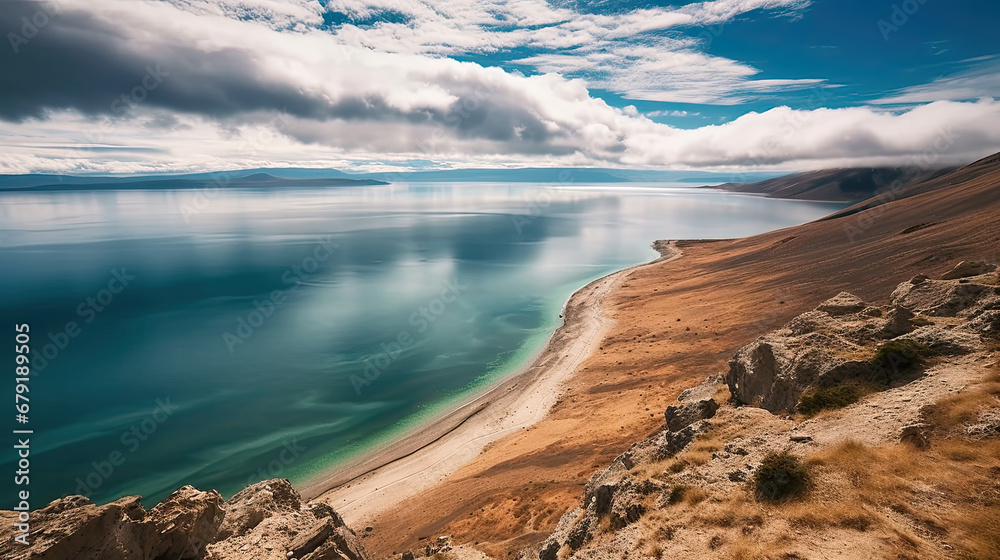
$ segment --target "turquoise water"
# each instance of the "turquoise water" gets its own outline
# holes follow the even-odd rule
[[[218,489],[227,497],[249,482],[280,475],[301,483],[404,431],[521,366],[559,325],[558,310],[575,289],[611,271],[655,258],[649,242],[662,238],[721,238],[747,235],[816,219],[843,205],[774,200],[661,185],[556,187],[476,184],[396,184],[385,186],[293,190],[0,193],[0,314],[13,341],[13,324],[30,323],[33,340],[31,492],[34,506],[68,493],[83,493],[100,502],[138,493],[151,505],[182,484]],[[1,472],[15,471],[13,452],[0,455]]]

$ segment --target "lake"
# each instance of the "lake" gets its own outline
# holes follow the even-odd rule
[[[659,184],[563,186],[410,183],[375,186],[296,190],[17,192],[0,193],[0,312],[11,343],[15,324],[30,323],[34,366],[31,383],[31,492],[34,506],[69,493],[82,493],[101,503],[127,494],[142,494],[147,508],[183,484],[217,489],[228,497],[250,482],[278,476],[303,482],[405,432],[432,415],[520,368],[559,325],[559,309],[573,291],[601,275],[657,257],[649,244],[656,239],[723,238],[749,235],[813,220],[845,206],[841,204],[778,200]],[[0,454],[0,472],[14,472],[14,453]],[[14,496],[13,477],[5,477],[5,496]]]

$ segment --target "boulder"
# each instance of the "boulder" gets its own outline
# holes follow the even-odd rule
[[[847,292],[841,292],[836,296],[824,302],[817,307],[815,311],[825,312],[832,316],[840,316],[859,312],[865,309],[866,305],[861,299],[854,295]]]
[[[230,499],[226,508],[226,514],[219,532],[219,538],[227,538],[232,535],[240,536],[257,526],[263,520],[276,514],[299,511],[301,507],[301,501],[298,494],[287,479],[276,479],[256,483],[245,488]]]
[[[867,362],[848,359],[845,355],[857,354],[861,348],[841,338],[818,333],[811,333],[800,336],[787,336],[771,333],[740,349],[729,363],[730,369],[725,379],[736,402],[757,406],[773,412],[793,411],[801,396],[807,389],[817,386],[829,386],[849,380],[863,378],[871,374],[871,365]]]
[[[719,406],[713,398],[708,398],[702,400],[691,402],[685,404],[668,406],[665,412],[666,428],[670,431],[675,432],[687,427],[697,421],[710,418],[714,416]]]
[[[983,336],[994,337],[1000,337],[1000,310],[987,310],[979,314],[965,325],[966,329]]]
[[[968,353],[976,350],[980,343],[979,336],[966,330],[950,329],[935,325],[927,325],[919,328],[908,334],[899,337],[895,340],[912,340],[924,345],[936,354],[956,355]]]
[[[976,283],[963,283],[951,280],[927,280],[915,285],[910,282],[901,283],[891,295],[893,305],[904,307],[915,313],[920,313],[928,316],[945,317],[954,317],[964,310],[975,306],[982,297],[995,294],[995,287]]]
[[[913,328],[911,321],[915,316],[913,312],[901,306],[893,306],[887,314],[879,330],[880,337],[885,338],[894,338],[912,332]]]
[[[369,560],[357,537],[327,504],[314,503],[303,509],[300,497],[286,480],[272,480],[253,485],[238,494],[227,504],[216,491],[201,491],[186,485],[146,512],[137,496],[126,497],[105,505],[94,505],[82,496],[71,496],[57,500],[34,512],[32,520],[32,544],[26,548],[9,540],[0,541],[0,557],[12,560],[129,560],[199,559],[209,557],[213,560],[284,559],[292,557],[302,560]],[[13,512],[0,512],[0,519],[7,520]]]
[[[187,484],[173,493],[151,510],[147,518],[142,522],[153,531],[146,531],[144,536],[149,547],[148,558],[197,558],[203,554],[207,545],[215,540],[224,517],[222,496],[216,491],[200,491]]]
[[[997,265],[987,263],[984,261],[963,261],[958,264],[950,271],[942,276],[943,280],[959,279],[971,277],[993,272],[997,270]]]

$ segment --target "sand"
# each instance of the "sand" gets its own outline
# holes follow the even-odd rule
[[[503,437],[526,429],[543,419],[563,394],[564,383],[596,349],[612,324],[601,303],[635,267],[615,272],[592,282],[573,294],[562,309],[563,324],[554,332],[541,350],[523,367],[500,383],[452,410],[444,413],[386,446],[300,490],[305,498],[318,498],[332,505],[350,525],[362,526],[379,514],[441,481],[477,457],[487,445]],[[681,253],[667,245],[658,248],[662,256],[653,262],[663,262],[678,257]]]

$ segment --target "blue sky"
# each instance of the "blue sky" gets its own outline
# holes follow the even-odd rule
[[[989,1],[715,0],[704,2],[583,2],[434,0],[17,0],[0,4],[0,27],[9,41],[0,55],[0,172],[139,172],[289,165],[374,170],[432,167],[580,166],[790,170],[849,165],[942,165],[965,162],[1000,150],[1000,5]],[[33,34],[23,18],[40,23]]]

